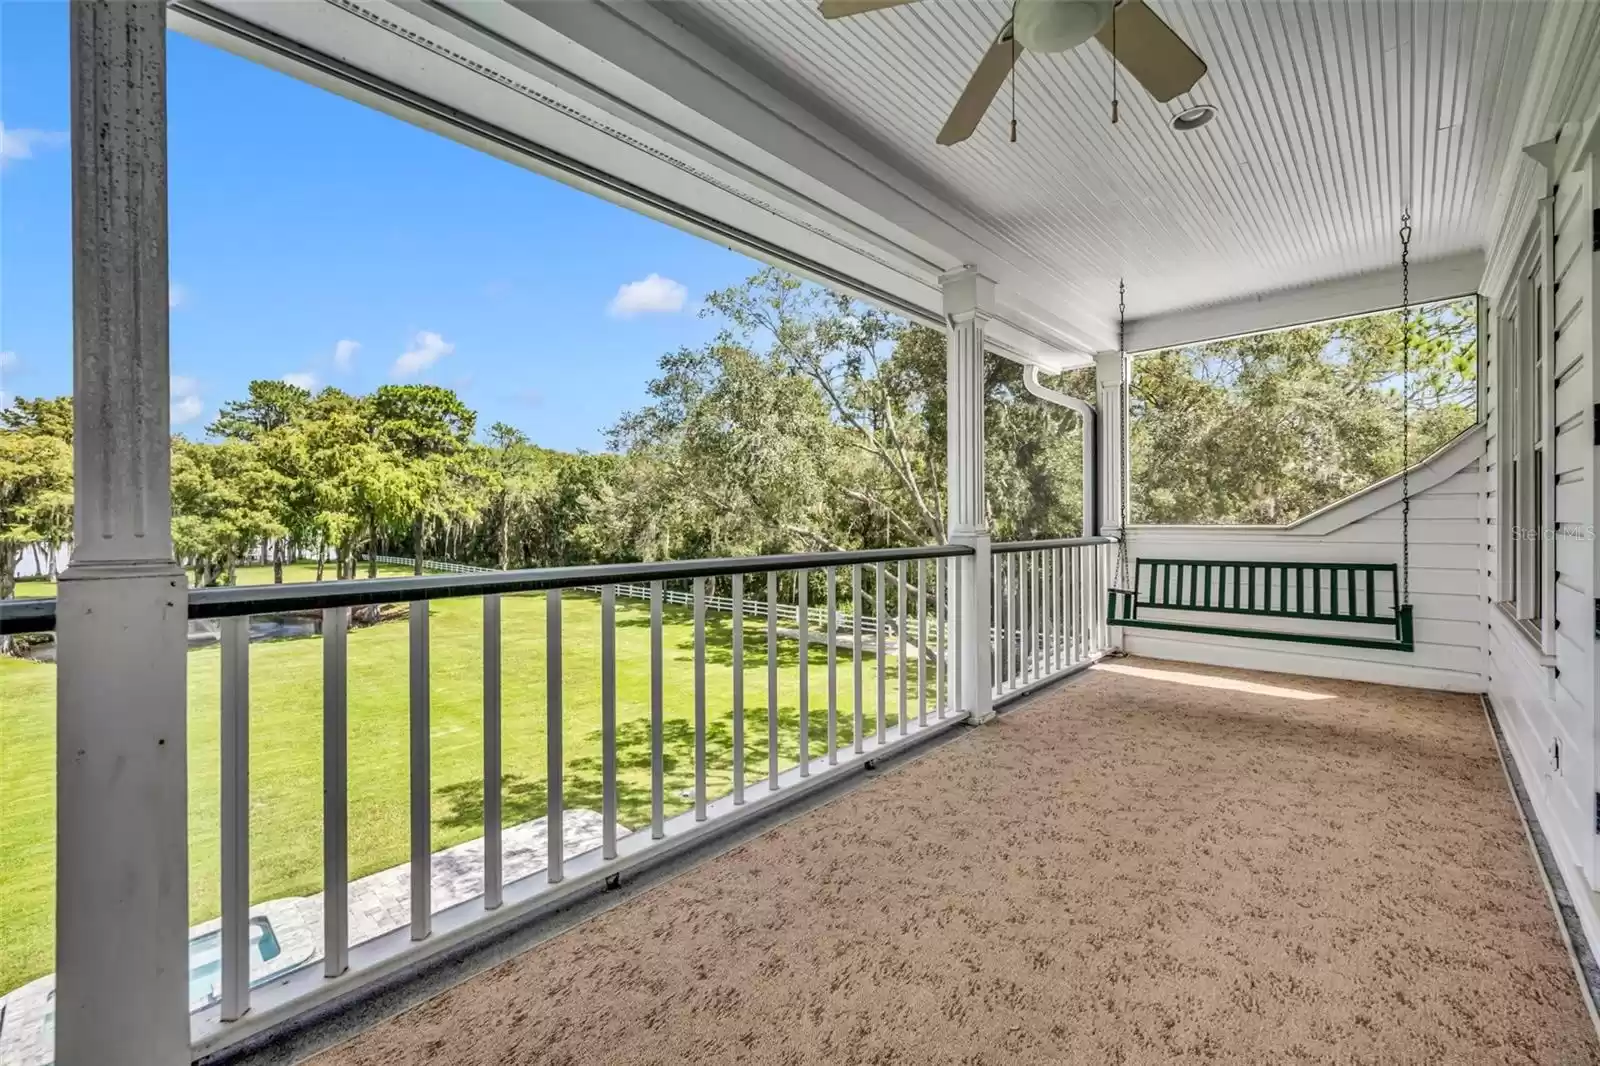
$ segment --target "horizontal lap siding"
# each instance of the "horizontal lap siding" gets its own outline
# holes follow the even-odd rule
[[[1581,708],[1558,711],[1557,704],[1571,698],[1556,686],[1549,671],[1539,666],[1526,639],[1498,615],[1490,629],[1491,672],[1488,690],[1522,776],[1539,810],[1541,824],[1556,846],[1557,853],[1577,862],[1588,855],[1589,792],[1592,775],[1587,711]],[[1553,757],[1554,745],[1559,740],[1563,760],[1558,768]]]
[[[1129,628],[1123,631],[1125,648],[1132,653],[1195,662],[1472,692],[1483,691],[1483,572],[1482,471],[1477,455],[1465,453],[1456,472],[1413,499],[1411,519],[1411,586],[1416,645],[1414,652],[1348,648]],[[1137,529],[1130,533],[1130,553],[1133,557],[1303,563],[1401,563],[1401,506],[1396,503],[1321,536],[1279,531],[1166,527]],[[1316,627],[1291,620],[1196,613],[1192,621],[1301,633]],[[1393,631],[1366,626],[1362,635],[1384,637]],[[1386,609],[1391,600],[1380,591],[1379,604]]]
[[[1552,269],[1555,280],[1551,367],[1557,376],[1554,418],[1557,425],[1554,551],[1556,630],[1548,657],[1497,607],[1490,612],[1488,690],[1538,817],[1563,871],[1580,879],[1569,883],[1592,943],[1600,922],[1591,890],[1600,886],[1595,867],[1596,765],[1594,630],[1595,507],[1593,410],[1600,397],[1594,369],[1594,261],[1591,225],[1594,200],[1590,170],[1575,170],[1566,157],[1558,165]],[[1492,493],[1500,487],[1485,478],[1485,500],[1494,522],[1512,522]],[[1499,410],[1491,404],[1486,412],[1491,436],[1499,436]],[[1491,341],[1485,348],[1487,361],[1498,358],[1498,346]],[[1490,569],[1505,562],[1489,551]]]

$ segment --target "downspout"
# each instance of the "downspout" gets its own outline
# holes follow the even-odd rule
[[[1083,419],[1083,537],[1095,536],[1098,529],[1096,510],[1099,497],[1098,470],[1098,441],[1096,408],[1088,402],[1043,385],[1039,380],[1039,366],[1029,363],[1024,365],[1024,384],[1030,394],[1044,401],[1075,411]]]

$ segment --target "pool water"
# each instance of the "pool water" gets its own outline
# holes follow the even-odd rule
[[[191,1012],[220,1001],[221,937],[220,930],[192,938],[189,942],[189,998]],[[266,917],[253,917],[249,923],[249,956],[252,971],[280,955],[282,949]]]

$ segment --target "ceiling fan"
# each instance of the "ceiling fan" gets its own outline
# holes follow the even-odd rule
[[[1023,51],[1047,53],[1068,51],[1095,37],[1157,101],[1165,102],[1190,89],[1207,72],[1206,64],[1167,24],[1140,0],[1015,0],[1012,17],[1001,29],[979,63],[936,140],[943,146],[965,141],[974,132]],[[908,4],[916,0],[820,0],[820,13],[824,18],[835,19]]]

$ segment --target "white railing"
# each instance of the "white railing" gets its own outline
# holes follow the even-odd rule
[[[1106,604],[1114,562],[1115,541],[1100,537],[994,544],[991,550],[992,691],[996,700],[1018,694],[1087,665],[1111,649],[1111,633],[1106,621]]]
[[[877,619],[871,616],[858,617],[854,611],[840,611],[836,619],[837,630],[861,636],[876,636],[878,632]],[[465,574],[498,573],[495,569],[424,558],[421,568],[426,571]],[[649,600],[653,592],[649,584],[618,584],[609,586],[617,597],[640,600]],[[792,628],[799,625],[799,607],[796,603],[778,602],[776,609],[779,624]],[[731,596],[706,595],[705,610],[726,614],[732,613],[735,605]],[[692,607],[693,595],[686,589],[667,588],[662,595],[668,605]],[[415,557],[378,555],[370,558],[380,564],[415,567]],[[829,621],[824,607],[811,607],[808,613],[809,624],[820,629]],[[743,604],[745,615],[762,619],[766,618],[766,605],[759,602]],[[600,594],[603,585],[580,586],[579,590]]]
[[[200,1058],[292,1021],[304,1012],[502,927],[535,920],[566,905],[575,894],[659,861],[706,838],[708,825],[729,826],[806,794],[838,775],[968,719],[959,643],[969,630],[953,610],[981,563],[993,579],[987,640],[997,701],[1087,665],[1109,648],[1104,613],[1112,541],[1090,539],[993,545],[992,552],[962,544],[895,550],[461,574],[450,581],[416,577],[189,590],[188,615],[220,621],[221,844],[217,998],[193,1014],[193,1052]],[[438,888],[431,811],[430,612],[413,609],[408,620],[409,863],[352,881],[351,826],[350,611],[358,606],[461,597],[482,598],[483,839],[455,846],[474,850],[466,882]],[[254,903],[251,898],[251,615],[322,611],[322,888],[317,896]],[[543,824],[503,825],[502,608],[512,594],[543,594],[546,743]],[[640,692],[635,722],[649,721],[649,797],[639,787],[637,824],[619,824],[618,598],[647,601],[624,621],[639,677],[645,672],[641,628],[648,626],[648,696]],[[572,679],[594,675],[564,668],[566,644],[598,644],[600,812],[566,808],[567,753],[588,747],[567,719]],[[260,909],[291,905],[310,918],[296,969],[252,977],[250,931]],[[0,613],[0,633],[53,630],[53,600],[8,602]],[[359,906],[373,879],[389,884],[404,873],[403,891],[376,929]],[[668,792],[668,728],[694,751],[683,791]],[[669,636],[665,607],[674,602],[689,607],[692,642]],[[692,649],[692,685],[667,684],[667,656]],[[707,655],[707,612],[731,615],[727,641]],[[798,645],[797,669],[778,653]],[[730,672],[709,688],[707,670]],[[588,647],[574,647],[578,661],[592,661]],[[980,642],[969,662],[983,663]],[[681,711],[667,700],[682,691]]]
[[[870,615],[858,615],[853,611],[839,610],[831,626],[837,632],[876,637],[879,631],[877,619]],[[778,624],[790,628],[798,627],[800,611],[798,604],[780,601],[774,608]],[[617,597],[645,600],[651,597],[652,591],[649,585],[611,585]],[[736,603],[730,596],[705,595],[705,610],[721,613],[732,613]],[[662,594],[667,605],[692,606],[693,596],[690,591],[669,589]],[[830,625],[826,607],[807,608],[808,625],[822,630]],[[742,604],[745,616],[764,619],[769,615],[764,602]],[[582,590],[599,593],[602,586],[585,586]],[[892,618],[886,626],[891,638],[895,635]],[[919,590],[914,586],[907,591],[914,597]]]
[[[407,966],[515,921],[528,921],[561,907],[574,893],[662,859],[704,837],[707,823],[727,825],[803,795],[840,770],[863,767],[903,745],[967,719],[957,704],[950,609],[959,573],[971,569],[972,547],[950,545],[911,549],[465,574],[451,584],[411,577],[189,591],[189,617],[221,619],[221,761],[220,974],[216,1000],[192,1015],[193,1052],[202,1058]],[[353,606],[455,597],[483,598],[483,831],[480,884],[476,895],[435,900],[433,874],[429,611],[412,609],[409,619],[409,906],[377,935],[359,934],[351,917],[349,618]],[[313,907],[320,916],[298,969],[251,980],[251,614],[322,610],[323,863],[321,896],[288,902]],[[510,594],[544,593],[546,766],[543,869],[521,864],[510,878],[503,833],[531,828],[502,826],[502,600]],[[649,827],[618,825],[617,597],[625,590],[648,599],[650,779]],[[563,641],[599,639],[601,783],[599,846],[584,851],[564,829],[567,723]],[[692,784],[681,814],[668,815],[664,605],[682,595],[693,611]],[[731,671],[731,704],[708,707],[707,613],[713,602],[765,634],[766,692],[746,694],[746,624],[731,625],[729,658],[708,668]],[[563,593],[592,588],[599,596],[598,632],[569,633],[563,621]],[[5,632],[47,630],[54,626],[54,601],[25,601],[5,613]],[[731,730],[731,752],[708,766],[708,717],[714,714]],[[895,631],[907,638],[866,650],[844,634],[844,614],[864,632]],[[765,766],[750,763],[747,711],[765,727]],[[798,671],[779,665],[780,640],[798,643]],[[779,603],[779,583],[794,588],[799,604]],[[726,795],[712,794],[711,775],[730,782]],[[732,591],[728,598],[709,595],[719,579]],[[821,663],[810,662],[814,643],[826,647]],[[868,659],[876,690],[865,688]],[[813,694],[813,670],[826,688]]]

